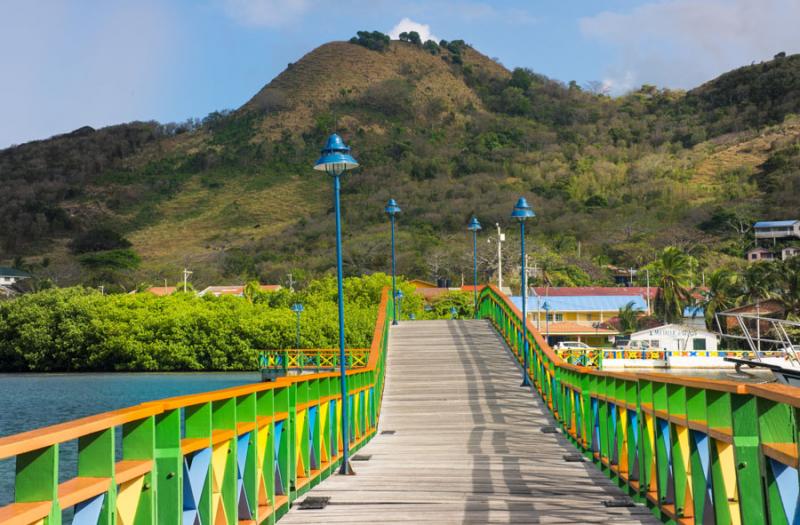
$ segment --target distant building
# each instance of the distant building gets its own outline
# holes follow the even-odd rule
[[[704,308],[701,306],[688,306],[684,308],[683,317],[683,324],[686,326],[705,329],[706,325]]]
[[[175,287],[165,286],[167,287],[151,287],[147,289],[144,293],[150,293],[157,296],[166,296],[170,295],[175,292],[177,288]]]
[[[30,278],[30,274],[20,270],[14,268],[6,267],[0,267],[0,286],[4,286],[6,287],[11,286],[22,280]]]
[[[784,220],[780,221],[762,221],[754,223],[755,239],[771,239],[800,238],[800,220]]]
[[[212,295],[216,296],[227,295],[243,297],[246,285],[223,285],[221,286],[210,286],[206,288],[198,293],[199,296]],[[282,289],[281,285],[260,285],[259,287],[261,292],[274,292]]]
[[[775,256],[772,251],[762,247],[758,247],[752,249],[747,252],[746,257],[748,262],[752,262],[769,261],[775,260]]]
[[[717,351],[718,340],[716,334],[703,328],[676,324],[668,324],[632,333],[630,337],[631,342],[636,341],[646,341],[653,350],[680,351]]]
[[[800,255],[800,248],[796,247],[786,247],[781,250],[781,259],[786,260],[790,258],[795,256]]]
[[[643,295],[615,295],[552,295],[546,296],[534,295],[527,298],[527,309],[529,318],[543,335],[549,331],[551,343],[566,340],[578,340],[593,346],[606,346],[611,336],[618,335],[618,331],[603,323],[618,316],[619,310],[632,302],[634,310],[646,311],[647,305]],[[521,297],[516,296],[510,298],[517,307],[521,309]],[[541,290],[534,287],[534,292]],[[551,287],[548,291],[555,290]]]

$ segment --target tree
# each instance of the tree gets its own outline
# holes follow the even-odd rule
[[[670,246],[664,249],[656,262],[655,266],[659,276],[659,289],[655,301],[655,312],[667,323],[679,322],[682,318],[685,306],[689,303],[691,296],[689,290],[692,274],[692,258],[674,246]]]
[[[635,304],[632,300],[623,307],[619,308],[617,316],[619,320],[620,329],[626,336],[637,330],[638,326],[638,320],[642,312],[635,307]]]
[[[800,315],[800,256],[796,256],[783,261],[776,261],[769,266],[767,275],[772,283],[772,288],[767,291],[767,296],[772,299],[779,301],[785,310],[787,316],[796,316]]]
[[[434,41],[432,40],[428,40],[424,43],[423,47],[424,49],[433,55],[437,55],[440,53],[440,49],[438,44]]]
[[[71,241],[69,246],[73,253],[78,254],[110,250],[125,249],[131,246],[130,242],[117,232],[108,228],[93,228],[81,234]]]
[[[399,40],[410,43],[414,45],[418,46],[422,45],[422,43],[419,33],[415,31],[411,31],[409,32],[403,32],[399,34]]]
[[[358,31],[357,36],[350,39],[350,43],[360,45],[368,49],[381,52],[387,50],[390,44],[390,37],[387,35],[378,31]]]
[[[737,275],[727,268],[720,268],[713,272],[706,281],[707,289],[702,292],[702,296],[701,305],[704,309],[705,320],[707,327],[712,328],[714,324],[714,320],[717,313],[728,309],[734,306],[735,302]]]

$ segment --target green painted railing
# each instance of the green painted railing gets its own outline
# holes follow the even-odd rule
[[[658,517],[668,523],[799,525],[800,521],[798,462],[798,425],[800,421],[800,389],[778,384],[755,385],[651,373],[605,372],[569,364],[557,356],[529,321],[529,374],[541,396],[573,444],[634,499],[649,506]],[[519,361],[523,364],[521,312],[495,287],[484,287],[480,294],[479,313],[482,318],[490,319]]]
[[[217,391],[156,401],[7,437],[0,438],[0,459],[15,458],[15,501],[0,508],[0,524],[61,524],[63,510],[74,507],[74,524],[170,525],[272,523],[285,514],[294,500],[329,476],[341,461],[341,398],[337,372],[281,378],[275,382],[251,384]],[[351,417],[351,451],[361,448],[376,432],[382,398],[391,303],[384,289],[367,366],[348,370],[348,399]],[[63,443],[76,440],[78,446],[77,473],[65,482],[59,483],[59,448]]]

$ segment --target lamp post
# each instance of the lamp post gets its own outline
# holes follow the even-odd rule
[[[474,317],[478,318],[477,307],[477,287],[478,283],[477,276],[477,232],[481,229],[481,225],[475,216],[473,216],[470,221],[467,229],[473,233],[473,262],[474,308]]]
[[[397,293],[396,282],[396,266],[395,243],[395,216],[402,211],[394,199],[389,199],[384,211],[389,215],[391,224],[391,246],[392,268],[392,285],[393,301],[395,301],[393,312],[393,325],[398,325],[397,312],[397,308],[396,297]]]
[[[300,349],[301,345],[300,341],[301,329],[301,314],[304,310],[304,306],[300,303],[295,303],[291,306],[291,310],[296,313],[296,344],[295,348]]]
[[[514,207],[512,212],[511,217],[519,222],[520,226],[521,250],[521,278],[522,314],[523,336],[523,379],[521,387],[530,387],[531,385],[528,375],[529,361],[529,356],[527,334],[527,310],[526,306],[527,292],[527,285],[525,259],[525,221],[535,216],[534,212],[524,197],[520,197]]]
[[[339,332],[341,404],[343,457],[339,472],[346,475],[353,473],[349,463],[349,421],[348,412],[349,400],[346,373],[344,302],[342,281],[343,277],[340,200],[340,178],[348,170],[358,167],[358,163],[349,153],[350,149],[343,141],[340,136],[334,133],[329,137],[325,146],[321,151],[321,156],[314,165],[314,170],[323,171],[333,178],[336,233],[336,246]]]
[[[395,302],[397,310],[395,313],[396,317],[400,317],[401,312],[400,312],[402,300],[404,296],[401,290],[397,290],[395,293]]]
[[[545,340],[549,345],[549,329],[550,313],[549,313],[551,308],[549,302],[545,301],[543,305],[542,306],[545,312],[546,324],[546,336]]]

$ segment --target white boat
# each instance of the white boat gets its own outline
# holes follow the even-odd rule
[[[746,342],[750,350],[750,358],[725,358],[725,360],[734,363],[737,373],[744,372],[743,367],[767,369],[771,371],[779,383],[800,387],[800,345],[793,343],[790,333],[800,329],[800,323],[791,321],[738,313],[717,313],[716,318],[717,325],[720,334],[723,338]],[[735,320],[736,324],[725,323],[726,330],[723,330],[723,324],[719,318]],[[776,351],[780,353],[778,357],[773,356]],[[768,351],[771,357],[766,357]],[[733,331],[741,333],[729,333]]]

